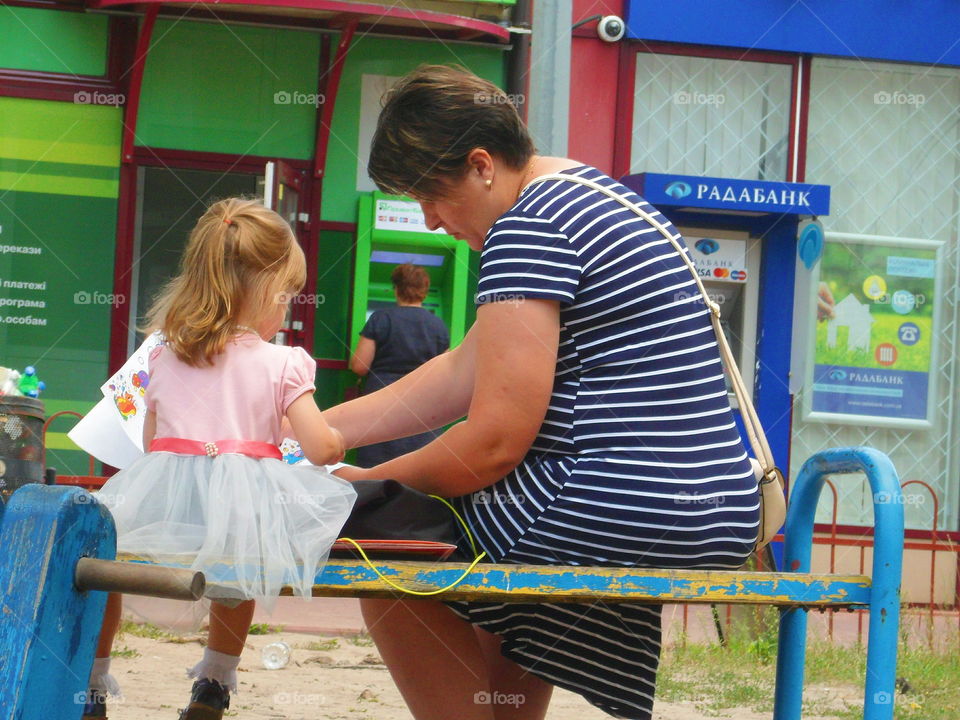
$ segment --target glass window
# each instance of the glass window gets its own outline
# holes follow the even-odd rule
[[[262,178],[251,174],[229,173],[176,169],[164,167],[143,167],[140,172],[137,230],[135,240],[131,316],[128,352],[132,353],[142,340],[142,333],[137,332],[137,325],[141,324],[153,300],[166,282],[176,274],[180,258],[191,230],[210,204],[220,199],[237,196],[262,196]]]
[[[764,180],[786,180],[792,66],[787,64],[681,56],[641,52],[637,53],[630,173],[653,172]]]
[[[940,252],[941,296],[935,298],[942,321],[935,340],[937,364],[930,379],[939,390],[934,397],[933,427],[921,431],[803,421],[801,401],[794,404],[791,468],[795,474],[808,455],[826,447],[860,445],[874,446],[891,456],[903,483],[918,479],[931,485],[939,500],[938,530],[957,530],[960,482],[960,412],[957,389],[960,379],[958,329],[958,268],[960,216],[957,200],[957,180],[960,175],[960,69],[823,58],[815,58],[812,67],[806,165],[806,177],[812,182],[831,185],[831,215],[821,219],[827,232],[875,237],[896,244],[899,237],[944,241]],[[872,499],[868,486],[845,482],[838,484],[840,524],[872,525]],[[906,488],[905,517],[908,528],[933,529],[934,502],[928,491],[916,483]],[[818,520],[830,521],[830,498],[822,498]]]

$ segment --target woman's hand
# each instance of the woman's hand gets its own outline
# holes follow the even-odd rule
[[[369,469],[349,465],[345,465],[332,472],[334,475],[351,482],[359,480],[369,479]]]

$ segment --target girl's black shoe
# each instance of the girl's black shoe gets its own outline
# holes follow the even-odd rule
[[[84,707],[82,720],[107,720],[106,709],[106,701],[107,693],[99,690],[89,689],[84,697]]]
[[[224,710],[229,709],[229,690],[215,680],[204,678],[194,682],[189,706],[180,712],[179,720],[222,720]]]

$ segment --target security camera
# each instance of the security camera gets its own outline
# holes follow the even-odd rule
[[[620,40],[624,37],[626,29],[625,23],[620,17],[613,15],[600,17],[597,27],[597,32],[600,39],[606,42],[612,43]]]

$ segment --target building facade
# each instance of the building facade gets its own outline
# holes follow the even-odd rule
[[[591,22],[574,31],[571,65],[570,154],[617,176],[652,173],[829,186],[829,212],[818,219],[824,235],[823,251],[811,268],[801,262],[800,234],[749,236],[762,255],[792,253],[798,262],[761,268],[755,343],[774,333],[790,359],[777,384],[759,382],[754,397],[780,462],[795,477],[803,461],[817,450],[833,446],[872,445],[891,456],[905,484],[905,509],[908,537],[957,539],[960,483],[960,113],[960,47],[955,40],[960,11],[937,1],[906,6],[880,1],[865,6],[822,2],[782,4],[748,0],[729,7],[698,0],[671,4],[608,0],[604,3],[574,2],[573,23],[597,14],[621,16],[626,22],[626,37],[618,43],[603,42]],[[872,496],[864,483],[836,482],[838,528],[854,533],[872,525]],[[948,555],[936,580],[936,598],[954,602],[957,559]],[[750,225],[746,217],[728,215],[705,218],[708,232]],[[824,282],[835,295],[835,317],[817,319],[817,299]],[[819,514],[825,530],[833,522],[832,496],[825,490]],[[677,206],[663,209],[676,222],[695,222]],[[743,373],[763,377],[763,362]]]
[[[86,413],[101,396],[100,386],[141,341],[139,325],[154,294],[174,272],[191,226],[212,200],[235,195],[266,197],[292,224],[309,260],[309,283],[295,303],[285,341],[306,347],[318,359],[318,401],[325,406],[340,401],[355,379],[345,367],[355,329],[351,327],[359,200],[374,191],[364,167],[381,95],[391,80],[424,63],[459,63],[502,86],[506,82],[511,48],[508,24],[513,2],[420,2],[391,7],[333,0],[305,3],[295,1],[218,3],[215,9],[200,3],[26,2],[0,5],[0,364],[20,369],[33,364],[48,387],[43,397],[48,415],[63,410]],[[85,472],[85,459],[65,436],[70,423],[57,423],[47,434],[48,463],[62,473]]]

